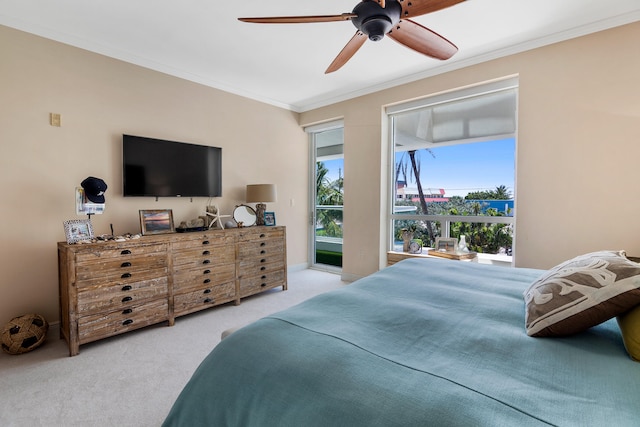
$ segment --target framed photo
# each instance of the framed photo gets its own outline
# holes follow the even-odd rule
[[[141,229],[143,235],[174,233],[175,229],[173,220],[172,209],[166,209],[162,210],[139,210]]]
[[[91,221],[87,219],[85,220],[72,220],[64,221],[64,226],[66,238],[68,244],[76,243],[81,241],[90,240],[93,238],[93,231]]]
[[[264,216],[264,220],[265,226],[274,226],[276,225],[276,221],[275,214],[274,212],[265,212]]]
[[[76,215],[89,214],[102,214],[105,209],[105,203],[94,203],[88,200],[86,196],[83,188],[77,187],[75,191],[76,211]]]
[[[438,251],[443,251],[452,252],[456,250],[457,246],[457,239],[455,238],[445,238],[437,237],[436,239],[435,246],[435,250]]]

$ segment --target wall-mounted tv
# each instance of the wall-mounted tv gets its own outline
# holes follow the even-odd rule
[[[222,148],[129,135],[124,134],[123,139],[123,196],[182,197],[220,197],[222,193],[221,171],[222,153]]]

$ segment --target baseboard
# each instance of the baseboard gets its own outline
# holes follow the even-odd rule
[[[341,280],[348,282],[353,282],[360,279],[364,277],[365,276],[362,276],[346,273],[343,272],[341,275]]]

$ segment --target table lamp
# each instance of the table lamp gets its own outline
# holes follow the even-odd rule
[[[266,203],[277,201],[277,193],[275,184],[252,184],[246,186],[246,203],[256,203],[256,225],[264,225],[264,215],[266,208]]]

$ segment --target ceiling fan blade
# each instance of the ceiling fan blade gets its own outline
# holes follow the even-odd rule
[[[441,10],[462,2],[466,0],[410,0],[412,1],[401,2],[402,8],[401,18],[408,18],[425,14]]]
[[[338,55],[329,66],[325,72],[327,74],[335,71],[341,68],[359,49],[364,43],[367,39],[366,35],[360,31],[357,31],[355,34],[345,46]]]
[[[306,16],[294,16],[272,17],[239,18],[237,19],[242,22],[259,23],[310,23],[323,22],[346,21],[357,17],[357,15],[352,13],[344,13],[339,15],[328,15]]]
[[[453,56],[459,50],[456,46],[445,38],[423,26],[413,21],[406,19],[402,19],[387,35],[396,41],[420,53],[437,59],[446,60]]]

